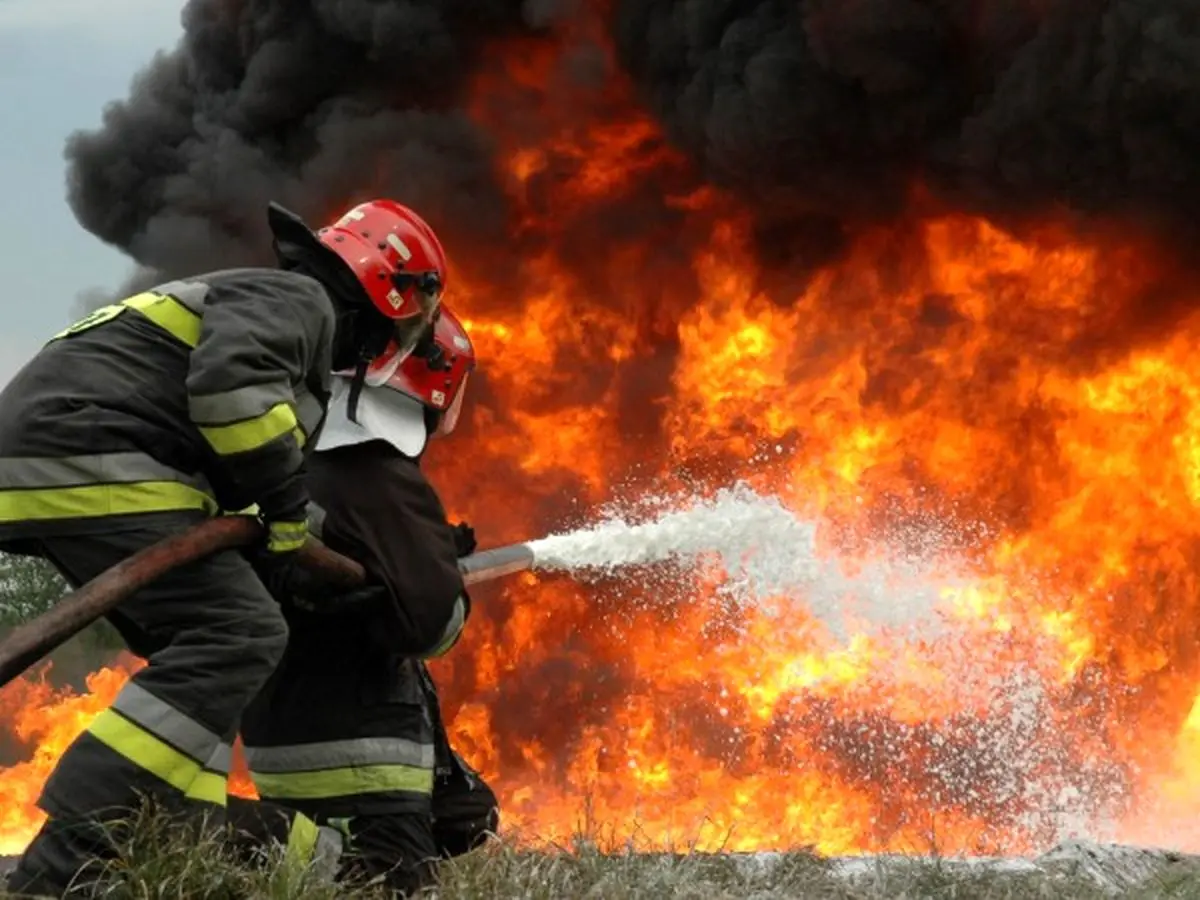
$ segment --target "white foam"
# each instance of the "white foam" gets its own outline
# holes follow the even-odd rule
[[[946,684],[928,680],[927,667],[935,664],[952,680],[965,705],[953,715],[945,702],[919,735],[903,726],[863,734],[855,750],[865,766],[881,754],[924,764],[906,785],[935,806],[954,801],[972,809],[1001,809],[1008,818],[999,829],[1018,828],[1041,841],[1106,835],[1105,825],[1128,798],[1120,771],[1077,750],[1054,725],[1062,699],[1037,666],[1043,658],[1055,659],[1053,643],[1042,651],[1037,631],[991,631],[987,616],[956,616],[952,598],[974,580],[957,549],[974,539],[986,541],[988,533],[969,523],[896,517],[901,523],[876,543],[839,551],[821,522],[802,518],[776,498],[737,484],[707,497],[649,497],[614,509],[593,525],[531,543],[537,569],[566,571],[584,581],[589,573],[616,580],[602,595],[621,602],[695,603],[697,579],[720,582],[725,598],[764,613],[799,608],[819,618],[835,644],[863,634],[878,638],[891,652],[873,654],[862,702],[883,719],[891,718],[894,697],[918,703],[926,690],[944,694]],[[803,685],[800,674],[763,668],[764,684]],[[980,653],[996,654],[987,664],[979,664]],[[895,688],[871,694],[872,684]]]
[[[850,618],[891,625],[913,624],[935,611],[946,576],[935,577],[926,558],[889,552],[879,547],[868,562],[855,561],[853,565],[817,551],[818,522],[801,519],[777,498],[760,494],[741,483],[706,498],[655,498],[639,500],[638,509],[659,509],[649,521],[637,521],[631,510],[617,510],[592,526],[531,542],[537,569],[613,575],[621,568],[666,563],[694,571],[719,566],[725,575],[720,592],[734,603],[755,605],[768,611],[782,603],[801,602],[838,634],[844,634]]]
[[[731,574],[739,573],[754,591],[767,595],[810,580],[818,572],[813,552],[816,528],[810,523],[801,522],[775,498],[761,497],[743,486],[719,491],[711,500],[685,501],[689,507],[666,512],[650,522],[636,523],[617,513],[594,526],[532,542],[537,567],[545,569],[612,571],[621,567],[662,562],[688,562],[715,555]]]

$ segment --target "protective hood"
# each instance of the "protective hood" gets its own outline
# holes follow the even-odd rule
[[[268,207],[267,218],[273,241],[273,248],[281,266],[286,269],[299,268],[322,283],[336,305],[354,310],[373,309],[370,299],[350,268],[338,254],[323,244],[318,235],[311,230],[299,216],[273,201]]]
[[[428,436],[423,408],[418,401],[392,389],[365,387],[359,395],[357,407],[357,422],[351,420],[347,412],[352,379],[342,377],[335,377],[326,421],[315,448],[317,452],[377,440],[384,440],[403,455],[415,459],[423,452]]]
[[[295,263],[327,258],[330,252],[313,232],[299,216],[274,201],[268,204],[267,216],[268,226],[272,234],[275,252],[281,261]]]

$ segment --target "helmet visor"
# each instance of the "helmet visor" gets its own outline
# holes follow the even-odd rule
[[[466,373],[463,378],[456,395],[441,417],[436,430],[437,436],[446,436],[452,433],[456,427],[460,418],[469,379],[471,373]]]

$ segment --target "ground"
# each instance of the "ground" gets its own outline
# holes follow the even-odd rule
[[[878,857],[826,860],[804,853],[747,855],[731,854],[604,854],[588,847],[521,850],[499,841],[487,848],[443,866],[440,900],[555,900],[586,897],[590,900],[782,900],[789,897],[828,900],[1030,900],[1034,898],[1089,900],[1112,897],[1200,899],[1200,859],[1171,852],[1069,841],[1034,859],[960,861],[901,857]],[[368,887],[342,891],[323,883],[317,873],[292,870],[277,857],[254,870],[234,866],[213,846],[197,846],[196,841],[144,836],[129,843],[126,861],[114,868],[115,883],[103,895],[111,900],[180,900],[191,897],[332,900],[339,897],[365,900],[379,895]]]

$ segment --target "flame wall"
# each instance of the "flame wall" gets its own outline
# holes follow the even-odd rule
[[[548,837],[591,817],[621,836],[743,849],[813,845],[826,852],[923,849],[1019,852],[1076,827],[1187,847],[1200,843],[1186,819],[1197,790],[1196,500],[1200,499],[1197,280],[1181,247],[1198,188],[1191,153],[1197,98],[1182,4],[970,3],[706,4],[309,3],[192,0],[181,47],[157,60],[99,130],[71,142],[72,200],[83,224],[157,273],[267,260],[260,207],[274,196],[317,218],[374,193],[391,193],[427,211],[453,251],[452,305],[467,317],[483,363],[462,432],[430,453],[431,470],[455,514],[470,519],[488,544],[525,539],[574,522],[592,505],[647,489],[711,489],[743,478],[821,524],[822,548],[847,560],[869,560],[876,545],[933,547],[944,579],[944,630],[918,640],[863,622],[844,639],[830,632],[799,595],[763,609],[731,607],[717,592],[720,572],[590,584],[529,576],[480,594],[466,640],[439,670],[456,741],[498,786],[508,823]],[[24,805],[28,770],[6,769],[0,787]],[[46,702],[21,686],[4,695],[31,709]],[[58,746],[26,730],[28,746]]]

